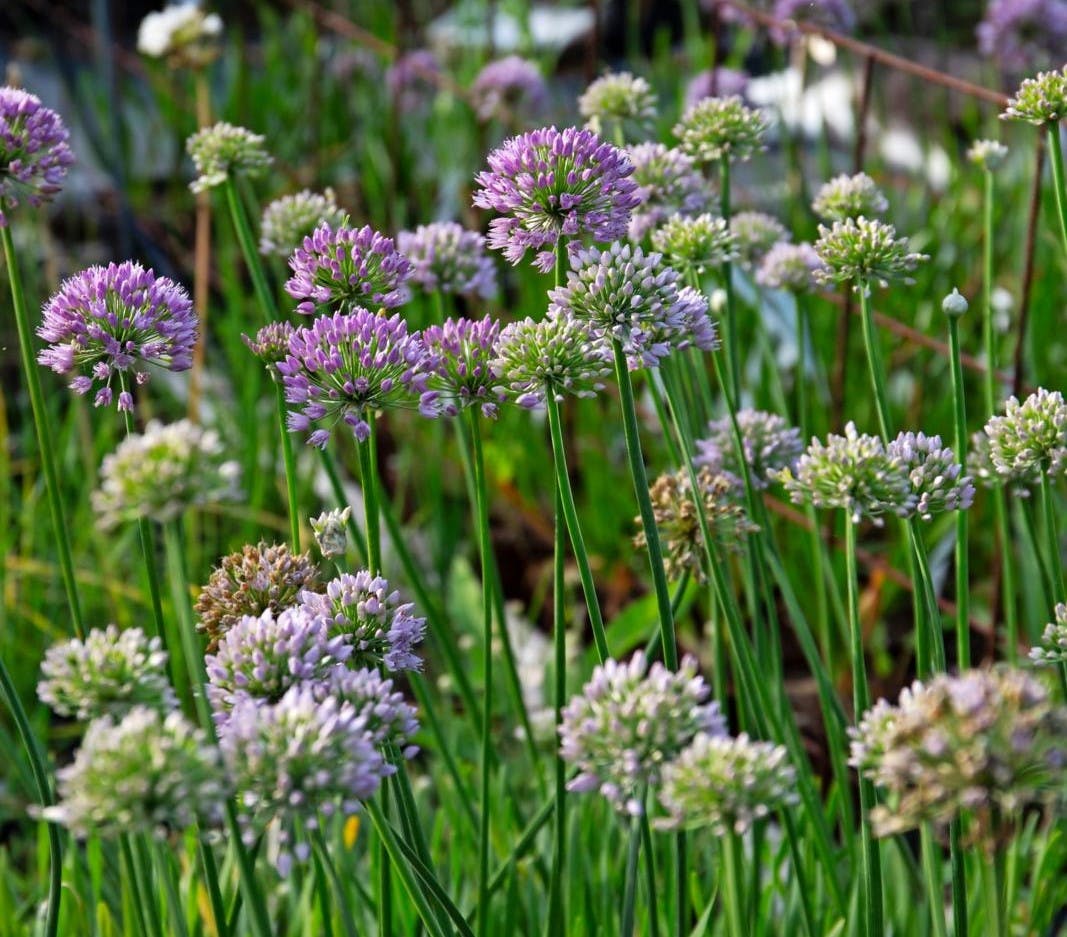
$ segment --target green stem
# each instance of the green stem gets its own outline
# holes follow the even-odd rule
[[[724,892],[723,896],[729,933],[731,937],[746,937],[747,933],[742,912],[744,905],[741,868],[742,864],[741,841],[739,835],[731,831],[720,839],[724,873]]]
[[[644,865],[647,901],[647,915],[649,923],[649,937],[659,937],[659,919],[655,857],[647,808],[640,817],[642,846],[644,851],[645,860]],[[687,906],[688,902],[679,905],[677,921],[679,929],[677,934],[682,935],[682,923],[688,915]],[[683,882],[685,877],[684,867],[678,870]],[[688,934],[688,928],[683,932]],[[684,890],[679,888],[679,893]]]
[[[342,923],[347,937],[357,937],[358,932],[344,885],[332,859],[327,845],[320,828],[316,828],[311,834],[317,869],[324,868],[333,888],[340,910]],[[329,900],[323,902],[323,910],[324,922],[328,922]]]
[[[60,569],[75,634],[79,639],[84,638],[85,633],[69,538],[70,528],[67,523],[59,485],[59,475],[56,463],[56,453],[33,346],[31,327],[10,227],[0,225],[0,238],[6,263],[16,322],[21,366],[30,396],[31,408],[58,553]]]
[[[376,429],[373,415],[370,416],[370,434],[366,441],[356,443],[359,461],[365,516],[368,568],[373,575],[380,575],[382,570],[381,561],[381,548],[378,501],[378,486],[376,464]]]
[[[631,819],[625,868],[625,872],[620,929],[620,937],[633,937],[634,932],[637,885],[638,862],[641,842],[641,824],[637,817]]]
[[[888,442],[892,434],[892,428],[885,379],[885,370],[881,355],[880,345],[874,327],[869,295],[869,284],[863,278],[856,281],[856,289],[859,294],[861,313],[862,330],[868,361],[871,383],[874,395],[880,431],[883,441]]]
[[[281,440],[287,495],[291,544],[293,553],[300,553],[300,518],[298,506],[295,461],[291,435],[288,430],[286,420],[286,404],[283,387],[281,381],[275,381],[275,389],[279,431]]]
[[[1056,513],[1053,503],[1053,494],[1049,477],[1048,466],[1042,466],[1040,474],[1040,489],[1045,531],[1052,582],[1054,603],[1061,603],[1066,600],[1060,544]]]
[[[329,481],[333,494],[338,506],[343,507],[349,504],[334,459],[327,450],[318,450],[321,463]],[[366,563],[367,553],[366,540],[355,519],[350,512],[346,526],[355,546],[360,562]]]
[[[1055,199],[1058,213],[1060,230],[1066,252],[1067,250],[1067,181],[1065,181],[1059,121],[1047,123],[1047,133],[1050,150],[1050,161],[1054,184]]]
[[[223,186],[240,248],[253,283],[253,287],[265,321],[276,321],[279,317],[276,300],[267,282],[265,271],[256,248],[255,240],[249,220],[235,182],[232,178],[228,178]]]
[[[211,907],[214,927],[217,937],[229,937],[230,932],[227,923],[226,911],[219,880],[217,864],[210,845],[201,831],[198,848]]]
[[[936,841],[934,827],[929,823],[925,823],[920,827],[922,864],[926,886],[934,937],[947,937],[947,928],[945,916],[943,887],[942,882],[942,857]]]
[[[562,722],[562,711],[566,704],[566,663],[565,559],[566,545],[561,487],[557,484],[554,491],[553,618],[554,674],[554,712],[557,731]],[[553,833],[553,853],[550,882],[548,934],[564,934],[566,917],[564,883],[566,879],[567,859],[566,766],[557,749],[554,759],[554,796],[555,818]]]
[[[955,578],[957,664],[961,670],[969,668],[971,664],[969,608],[969,572],[968,517],[967,510],[961,509],[956,512]],[[967,435],[965,389],[963,383],[958,316],[948,315],[951,376],[954,402],[954,451],[959,464],[965,464],[968,439]]]
[[[332,921],[333,911],[330,881],[318,849],[314,843],[311,856],[314,869],[314,890],[318,903],[321,920],[320,930],[323,937],[334,937],[333,925]]]
[[[722,264],[721,272],[726,299],[723,322],[726,334],[725,348],[727,359],[727,367],[732,396],[735,401],[739,401],[741,392],[739,360],[740,356],[732,277],[732,264],[728,261]],[[720,180],[720,214],[729,226],[731,213],[731,198],[730,163],[728,155],[724,155],[719,160]]]
[[[174,873],[169,852],[165,850],[162,844],[156,844],[156,857],[161,867],[161,874],[175,927],[174,933],[181,937],[190,937],[184,910],[174,878]]]
[[[964,850],[962,844],[962,830],[961,821],[958,817],[950,823],[950,851],[952,870],[952,910],[954,926],[954,937],[968,937],[969,929],[969,912],[967,904],[966,867]]]
[[[1010,533],[1006,492],[1002,485],[993,490],[994,516],[1002,559],[1002,590],[1006,637],[1005,659],[1013,665],[1017,662],[1019,638],[1018,621],[1016,606],[1014,558],[1012,548],[1013,542]]]
[[[997,848],[991,855],[986,853],[986,847],[983,847],[982,866],[983,888],[986,904],[986,933],[991,937],[1009,937],[1009,932],[1005,902],[1003,867],[1003,853]]]
[[[142,933],[154,937],[159,936],[159,923],[154,913],[154,908],[145,896],[152,893],[151,884],[140,853],[135,848],[131,834],[121,834],[120,839],[120,851],[127,868],[127,874],[132,884],[135,911]]]

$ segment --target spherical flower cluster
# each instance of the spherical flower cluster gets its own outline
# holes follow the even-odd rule
[[[224,458],[222,443],[216,431],[200,427],[186,420],[164,425],[154,420],[148,423],[143,433],[127,436],[112,453],[104,457],[101,467],[101,485],[92,495],[92,504],[102,528],[109,529],[121,523],[146,518],[162,523],[175,519],[191,507],[234,500],[238,495],[239,463]]]
[[[826,268],[815,275],[821,283],[836,283],[851,282],[858,288],[869,288],[872,281],[885,287],[890,279],[902,279],[907,283],[914,282],[908,275],[916,269],[918,264],[929,259],[927,255],[907,251],[908,238],[897,238],[895,227],[877,220],[871,220],[861,217],[834,222],[831,228],[820,225],[816,249]]]
[[[566,394],[582,397],[592,397],[604,387],[604,382],[613,372],[610,349],[587,323],[565,314],[538,320],[529,318],[508,324],[501,332],[496,347],[496,357],[492,364],[507,392],[521,406],[532,409],[543,404],[547,392],[560,402]]]
[[[777,21],[800,22],[841,33],[850,33],[855,29],[856,17],[847,0],[776,0],[772,9],[772,14]],[[795,29],[775,27],[769,30],[769,35],[774,42],[783,45],[799,34]]]
[[[1067,44],[1067,0],[989,0],[984,16],[976,29],[979,52],[993,58],[1002,70],[1015,74],[1030,72],[1042,67],[1057,66],[1063,61]]]
[[[1039,470],[1032,466],[1020,471],[1014,471],[1009,474],[1002,474],[994,463],[992,457],[989,438],[982,430],[971,435],[966,461],[966,469],[970,476],[979,484],[986,488],[996,488],[1006,484],[1010,486],[1015,496],[1025,498],[1030,496],[1030,490],[1038,485],[1040,481]]]
[[[483,121],[498,120],[508,126],[541,115],[547,108],[549,97],[548,88],[536,63],[516,55],[512,55],[487,63],[478,74],[471,87],[471,99],[478,117]]]
[[[269,203],[263,212],[260,231],[259,252],[265,255],[287,258],[302,246],[304,239],[310,235],[322,224],[328,224],[336,228],[344,223],[347,214],[337,205],[334,190],[327,188],[324,193],[317,193],[306,189],[294,194],[284,196]]]
[[[984,427],[989,443],[989,454],[998,473],[1008,478],[1035,477],[1043,473],[1051,477],[1057,477],[1067,473],[1067,405],[1061,392],[1040,388],[1021,403],[1013,395],[1004,404],[1004,414],[992,417]]]
[[[485,253],[485,240],[480,234],[466,229],[454,222],[440,222],[418,227],[414,232],[401,232],[397,239],[399,249],[411,264],[411,280],[427,294],[438,292],[490,299],[497,294],[497,274],[492,258]]]
[[[889,206],[887,198],[872,178],[865,173],[861,172],[852,175],[842,174],[824,183],[817,192],[812,204],[812,209],[819,218],[828,223],[860,217],[875,218],[884,215]]]
[[[241,551],[227,555],[212,572],[196,601],[195,610],[198,617],[197,629],[208,636],[208,649],[213,651],[228,630],[246,616],[257,617],[266,612],[279,613],[295,604],[301,591],[321,591],[318,571],[307,553],[293,555],[286,544],[268,544],[261,542],[255,545],[245,545]]]
[[[946,825],[965,811],[972,812],[974,838],[988,842],[1002,832],[994,824],[1007,820],[1024,806],[1053,797],[1062,783],[1062,771],[1067,755],[1067,709],[1054,704],[1043,685],[1020,669],[969,670],[957,676],[941,674],[903,690],[895,707],[882,700],[866,714],[852,734],[851,764],[889,794],[888,801],[874,810],[871,817],[876,835],[890,835],[930,822]]]
[[[967,151],[967,159],[972,163],[987,171],[993,172],[1002,167],[1008,156],[1008,148],[997,141],[986,139],[980,139],[975,141]]]
[[[942,446],[940,436],[927,436],[922,433],[902,432],[886,446],[886,451],[890,458],[900,462],[908,474],[913,494],[916,498],[914,514],[925,521],[931,520],[934,514],[967,509],[973,502],[975,491],[971,478],[965,475],[952,450]]]
[[[1039,644],[1030,650],[1030,658],[1038,665],[1060,665],[1067,664],[1067,604],[1059,603],[1055,607],[1054,614],[1055,620],[1047,625],[1044,630]]]
[[[560,240],[586,236],[601,243],[625,237],[632,209],[639,203],[636,183],[630,178],[633,168],[623,153],[587,129],[548,127],[513,137],[488,155],[489,170],[478,173],[474,204],[502,215],[490,223],[489,247],[501,250],[509,261],[516,265],[531,247],[536,253],[535,266],[546,273],[555,265],[555,249]]]
[[[681,269],[703,273],[708,267],[716,267],[739,258],[737,239],[726,220],[705,213],[693,217],[673,216],[652,233],[652,246],[664,255],[671,264]]]
[[[426,619],[411,615],[414,607],[411,603],[402,603],[398,592],[390,590],[388,581],[365,570],[353,574],[344,573],[328,583],[324,593],[306,593],[301,596],[300,607],[313,615],[326,619],[330,637],[341,636],[351,649],[349,665],[353,667],[375,667],[381,665],[390,671],[421,670],[422,662],[414,650],[424,637]]]
[[[663,780],[659,798],[669,816],[656,822],[658,826],[669,828],[708,828],[717,836],[745,833],[754,822],[798,802],[795,768],[789,763],[787,750],[782,746],[751,740],[745,733],[735,738],[718,735],[699,734],[663,771]]]
[[[54,111],[43,106],[39,98],[18,88],[0,86],[0,228],[8,225],[6,214],[23,200],[34,206],[40,205],[54,197],[59,191],[74,158],[68,144],[69,134],[60,116]]]
[[[43,678],[37,686],[38,697],[60,715],[87,721],[103,716],[121,717],[134,706],[143,705],[166,711],[177,707],[177,698],[167,678],[167,656],[158,637],[148,637],[139,627],[122,631],[113,623],[105,629],[92,629],[83,640],[73,639],[53,645],[47,652],[41,666]]]
[[[308,519],[321,554],[325,558],[334,558],[343,556],[347,553],[348,541],[348,532],[347,527],[351,514],[351,506],[346,506],[342,509],[335,509],[324,512],[317,517]]]
[[[777,414],[749,408],[743,408],[735,412],[745,460],[748,466],[750,484],[757,489],[765,489],[778,472],[794,466],[804,449],[799,430],[789,425],[786,419]],[[697,453],[693,461],[697,467],[706,467],[716,473],[725,473],[740,488],[743,484],[743,472],[738,460],[733,425],[729,416],[709,421],[707,435],[696,441]]]
[[[218,187],[238,174],[252,178],[261,177],[273,161],[265,147],[265,138],[244,128],[222,122],[202,129],[187,139],[186,149],[192,159],[198,175],[189,188],[196,193]]]
[[[763,287],[786,290],[797,294],[814,292],[818,289],[819,283],[816,274],[823,269],[824,265],[813,245],[806,243],[794,244],[787,242],[779,242],[771,247],[764,256],[756,275],[756,281]]]
[[[289,353],[289,342],[295,330],[294,326],[286,321],[275,321],[262,326],[252,339],[242,334],[243,340],[254,356],[262,362],[272,374],[276,374],[276,365],[287,357]]]
[[[426,416],[436,415],[436,394],[427,390],[431,364],[418,335],[408,335],[406,324],[396,313],[391,317],[358,309],[350,314],[338,313],[316,319],[311,327],[298,329],[290,339],[290,353],[277,367],[283,381],[286,401],[296,406],[287,413],[290,432],[310,431],[308,443],[324,449],[337,422],[349,426],[358,442],[364,442],[370,435],[370,421],[378,410],[418,406]]]
[[[578,99],[579,112],[586,119],[588,128],[599,134],[606,134],[613,129],[619,137],[628,138],[644,136],[654,123],[657,111],[657,97],[647,81],[628,72],[606,74],[592,82]]]
[[[195,823],[212,823],[218,819],[229,790],[217,748],[210,744],[203,731],[191,725],[177,709],[163,714],[157,708],[140,706],[133,708],[117,723],[107,716],[91,722],[73,762],[57,772],[60,803],[41,811],[43,818],[66,826],[79,836],[94,832],[104,836],[144,833],[161,837],[184,830]]]
[[[38,354],[38,362],[63,375],[74,375],[69,387],[83,395],[100,383],[93,401],[96,406],[108,406],[114,398],[112,381],[118,373],[121,389],[117,396],[118,410],[133,410],[133,398],[126,385],[125,372],[133,371],[133,380],[140,385],[149,379],[147,370],[138,370],[139,365],[156,364],[176,372],[190,368],[198,330],[191,299],[182,287],[133,261],[91,267],[66,280],[43,308],[43,320],[36,333],[50,345]]]
[[[644,785],[658,785],[664,765],[675,759],[697,734],[725,735],[725,722],[716,702],[706,702],[711,691],[697,672],[695,659],[686,656],[677,672],[671,672],[658,661],[649,666],[644,653],[639,650],[627,664],[610,659],[596,668],[580,694],[574,697],[562,711],[560,757],[578,767],[579,774],[567,784],[570,791],[602,793],[616,809],[638,817],[645,809],[638,795]]]
[[[402,694],[393,689],[393,680],[385,678],[374,668],[351,669],[344,666],[335,666],[328,671],[324,678],[308,685],[313,695],[320,700],[331,698],[342,704],[351,705],[362,719],[375,744],[395,746],[407,758],[413,757],[418,748],[408,742],[419,729],[414,709],[406,703]]]
[[[1067,117],[1067,64],[1061,70],[1039,73],[1036,77],[1024,80],[1001,115],[1001,119],[1020,120],[1036,125],[1054,124]]]
[[[302,682],[322,679],[333,666],[348,659],[353,651],[342,635],[329,636],[327,619],[311,614],[303,605],[274,614],[270,609],[256,617],[246,616],[238,620],[221,638],[216,653],[207,655],[205,662],[209,681],[207,693],[218,721],[223,722],[238,701],[246,697],[270,703],[277,702],[289,688]]]
[[[679,578],[688,570],[698,583],[706,580],[704,564],[704,541],[699,521],[697,503],[693,496],[688,471],[684,470],[662,474],[654,481],[649,490],[655,522],[665,550],[664,563],[666,575],[673,580]],[[745,537],[759,529],[745,514],[734,479],[722,473],[715,473],[707,467],[701,467],[696,475],[709,531],[717,548],[740,549]],[[639,548],[647,547],[646,533],[642,527],[634,538],[634,545]],[[638,516],[634,521],[640,524],[642,519]]]
[[[384,77],[386,88],[400,113],[411,113],[433,99],[437,92],[441,76],[441,68],[434,53],[426,49],[417,49],[400,55],[387,69]]]
[[[660,143],[641,143],[629,148],[626,152],[634,168],[632,179],[638,185],[637,194],[640,201],[633,211],[629,225],[629,238],[636,243],[664,222],[676,215],[686,217],[700,213],[707,207],[711,192],[709,186],[689,156],[677,149],[670,149]]]
[[[162,10],[148,13],[140,23],[137,39],[137,50],[148,57],[165,59],[171,67],[203,68],[218,57],[220,50],[219,40],[223,29],[222,19],[216,14],[204,12],[199,3],[194,1],[169,4]]]
[[[721,96],[740,96],[744,94],[749,82],[749,76],[744,72],[725,67],[718,67],[712,70],[704,70],[693,76],[686,86],[684,108],[688,110],[703,99]]]
[[[307,315],[348,307],[397,307],[409,299],[407,282],[412,272],[412,265],[404,255],[398,252],[393,240],[367,226],[357,229],[342,225],[336,229],[325,222],[313,231],[291,257],[289,263],[293,274],[284,286],[288,294],[298,301],[297,311]]]
[[[750,270],[759,266],[768,252],[777,244],[789,240],[791,236],[783,224],[774,217],[762,212],[750,211],[736,213],[730,220],[730,229],[734,239],[740,264],[745,268]]]
[[[431,326],[423,331],[422,336],[427,352],[433,360],[433,370],[429,386],[440,394],[441,413],[452,416],[468,406],[478,406],[482,415],[489,418],[497,417],[498,403],[507,398],[493,365],[500,331],[499,322],[487,316],[480,320],[448,319],[440,326]]]
[[[739,96],[731,95],[726,97],[704,98],[688,109],[673,129],[674,136],[680,141],[680,148],[699,163],[710,163],[725,158],[735,161],[745,161],[760,147],[767,128],[767,120],[759,111],[746,107]]]
[[[846,425],[844,436],[829,435],[825,444],[814,438],[794,468],[786,468],[775,476],[785,487],[794,503],[803,504],[809,501],[817,507],[845,509],[855,523],[865,516],[878,522],[880,516],[889,512],[905,518],[913,513],[918,499],[913,493],[907,469],[901,461],[888,453],[880,438],[858,433],[852,422]]]

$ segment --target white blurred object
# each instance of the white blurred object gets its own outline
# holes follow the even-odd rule
[[[495,51],[500,55],[521,51],[523,42],[527,35],[537,51],[560,51],[588,34],[594,25],[594,13],[587,7],[569,9],[540,5],[531,8],[525,28],[513,14],[497,9],[492,24],[492,40]],[[431,45],[444,48],[482,48],[488,39],[484,11],[464,10],[461,5],[451,9],[430,24],[427,33]]]
[[[746,90],[746,96],[752,104],[775,111],[788,129],[802,132],[808,139],[819,139],[825,127],[842,140],[851,139],[855,132],[854,105],[855,96],[853,82],[844,72],[836,70],[802,88],[802,76],[798,69],[791,67],[781,71],[751,79]]]
[[[144,55],[155,58],[162,58],[183,55],[193,60],[214,57],[213,43],[222,34],[223,22],[217,14],[204,12],[198,2],[194,1],[168,5],[162,10],[147,14],[142,21],[138,30],[137,49]]]

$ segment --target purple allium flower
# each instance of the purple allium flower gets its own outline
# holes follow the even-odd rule
[[[499,376],[493,367],[500,330],[499,322],[487,316],[480,320],[448,319],[441,325],[433,325],[423,331],[422,338],[427,351],[434,363],[429,386],[440,394],[441,413],[450,416],[469,406],[479,406],[483,416],[494,419],[497,415],[498,403],[506,398]]]
[[[963,466],[956,461],[956,456],[950,448],[941,446],[941,436],[927,436],[922,433],[902,432],[886,446],[888,456],[901,461],[909,475],[913,493],[917,499],[913,513],[924,521],[930,521],[935,513],[968,509],[973,502],[975,489],[971,478],[963,473]]]
[[[43,308],[43,321],[36,333],[50,345],[38,354],[38,362],[63,375],[75,375],[69,386],[78,394],[85,394],[97,383],[101,384],[93,400],[96,406],[108,406],[113,398],[111,384],[116,372],[119,376],[118,409],[132,410],[132,401],[124,373],[133,370],[133,382],[141,384],[149,379],[147,370],[137,370],[137,363],[156,364],[176,372],[190,368],[199,325],[187,291],[166,277],[157,277],[137,263],[129,261],[104,267],[93,266],[66,280]]]
[[[659,253],[645,254],[641,248],[617,242],[606,249],[592,248],[578,250],[572,255],[566,285],[549,291],[549,316],[569,315],[586,322],[606,339],[620,342],[633,368],[654,367],[671,352],[693,343],[696,331],[706,337],[706,328],[698,324],[707,318],[707,301],[698,292],[684,289],[679,273],[664,264]]]
[[[1010,73],[1021,74],[1052,66],[1059,66],[1067,53],[1067,0],[989,0],[983,19],[976,29],[979,52],[992,58],[1002,70]]]
[[[488,300],[497,294],[496,270],[492,258],[485,253],[485,239],[476,232],[468,230],[454,222],[439,222],[418,227],[414,232],[404,231],[399,233],[397,240],[399,249],[412,265],[411,280],[429,294],[437,291],[457,295],[477,296]]]
[[[630,177],[634,169],[623,152],[604,142],[589,129],[547,127],[511,138],[488,155],[489,170],[480,172],[475,179],[480,188],[474,193],[473,204],[502,214],[490,223],[489,247],[502,250],[508,261],[516,265],[531,247],[536,253],[535,266],[546,273],[555,265],[555,249],[560,240],[587,236],[601,243],[625,237],[632,209],[639,203],[636,184]]]
[[[276,371],[277,364],[289,355],[289,342],[295,330],[294,326],[286,321],[275,321],[263,326],[258,330],[253,338],[242,334],[242,340],[255,356],[264,364],[272,374]]]
[[[887,199],[875,181],[868,174],[860,172],[852,175],[841,174],[822,184],[816,194],[811,207],[816,215],[824,221],[830,223],[858,217],[874,218],[885,214],[889,207]]]
[[[736,414],[745,459],[748,465],[750,483],[754,488],[765,489],[777,472],[795,465],[804,449],[799,430],[789,425],[786,419],[777,414],[743,407]],[[693,460],[694,465],[725,473],[736,481],[737,486],[742,486],[742,471],[736,452],[734,432],[729,416],[708,422],[708,435],[696,441],[697,453]]]
[[[567,315],[559,315],[540,320],[529,318],[507,325],[499,336],[493,368],[500,376],[501,382],[518,405],[531,409],[542,406],[546,393],[551,393],[556,401],[561,401],[566,394],[582,397],[592,397],[605,386],[603,381],[613,373],[611,350],[590,326]]]
[[[1039,644],[1030,649],[1030,658],[1036,665],[1049,666],[1061,665],[1067,663],[1067,603],[1058,603],[1054,610],[1054,621],[1046,625]]]
[[[1024,79],[1005,110],[1001,115],[1001,119],[1023,121],[1039,126],[1054,124],[1067,117],[1067,64],[1062,69],[1039,73],[1035,78]]]
[[[217,187],[239,174],[253,178],[263,175],[273,161],[265,146],[265,138],[246,129],[223,122],[211,126],[203,128],[188,138],[186,148],[193,162],[198,175],[190,185],[191,192],[198,193]]]
[[[74,158],[68,144],[69,134],[60,116],[54,111],[45,107],[36,96],[17,88],[6,86],[0,88],[0,228],[8,225],[6,214],[23,200],[34,206],[43,204],[58,193]]]
[[[1008,479],[1035,478],[1042,472],[1053,478],[1067,473],[1067,403],[1060,392],[1040,388],[1022,402],[1013,396],[1004,403],[1004,414],[992,417],[985,426],[985,433],[989,441],[989,454],[998,473]]]
[[[299,683],[323,678],[333,666],[348,659],[353,650],[342,635],[329,636],[327,619],[309,612],[305,606],[298,606],[275,613],[269,609],[257,616],[243,616],[224,633],[214,654],[207,655],[205,662],[208,679],[207,694],[219,723],[224,722],[238,700],[245,696],[270,703],[277,702],[289,688]]]
[[[716,702],[707,702],[711,690],[697,673],[696,660],[687,656],[675,674],[656,661],[649,667],[644,652],[638,651],[627,664],[611,659],[598,666],[580,694],[572,698],[563,711],[559,729],[561,758],[579,768],[579,773],[568,785],[569,791],[602,793],[616,809],[639,817],[645,810],[637,796],[642,785],[657,785],[664,766],[673,760],[699,732],[723,736],[727,726]]]
[[[749,76],[744,72],[725,67],[718,67],[713,70],[705,70],[697,73],[686,86],[684,108],[686,110],[705,98],[724,96],[742,96],[748,86]]]
[[[426,389],[433,366],[418,335],[409,335],[404,321],[396,313],[391,317],[358,309],[352,313],[318,317],[310,327],[298,329],[290,338],[290,354],[276,366],[282,376],[286,401],[297,406],[289,410],[288,425],[291,432],[311,431],[307,442],[324,449],[337,422],[348,425],[359,443],[370,437],[370,421],[379,410],[417,406],[427,416],[436,415],[436,393]]]
[[[425,618],[412,616],[413,604],[401,602],[398,591],[391,591],[388,581],[365,570],[353,574],[342,574],[328,583],[324,594],[306,593],[301,596],[300,605],[311,614],[326,618],[330,637],[341,636],[351,648],[350,667],[372,667],[383,665],[390,671],[420,670],[423,662],[414,652],[415,646],[422,641],[425,631]]]
[[[42,678],[37,687],[38,697],[59,714],[87,721],[102,716],[120,717],[135,706],[144,705],[167,711],[178,707],[177,698],[169,682],[167,672],[167,656],[158,637],[150,637],[138,627],[122,630],[112,623],[105,629],[93,629],[83,639],[72,639],[58,643],[49,648],[41,665]]]
[[[287,258],[300,248],[305,238],[313,233],[320,225],[327,223],[336,227],[344,224],[347,214],[337,205],[335,195],[332,189],[327,188],[324,193],[317,193],[306,190],[279,198],[269,203],[264,210],[261,221],[259,250],[261,254]]]
[[[856,21],[855,14],[846,0],[776,0],[771,13],[777,19],[805,23],[841,33],[850,33],[855,29]],[[768,34],[775,43],[786,44],[797,33],[792,30],[771,29]]]
[[[441,75],[441,68],[435,55],[427,49],[418,49],[401,55],[386,69],[385,76],[386,87],[398,110],[403,113],[408,113],[416,110],[435,96],[437,92]]]
[[[471,87],[472,101],[479,119],[483,121],[498,120],[508,125],[539,116],[546,110],[548,103],[548,88],[536,63],[516,55],[511,55],[504,58],[487,63],[478,74]]]
[[[850,282],[854,289],[867,288],[875,284],[885,287],[890,279],[902,279],[906,284],[915,282],[909,275],[919,264],[929,259],[928,255],[908,251],[907,237],[896,238],[895,226],[860,216],[834,222],[831,229],[819,224],[819,238],[815,246],[825,268],[816,272],[817,281],[824,284]]]
[[[761,212],[750,211],[736,213],[730,220],[730,230],[735,240],[740,266],[750,270],[759,266],[765,256],[775,245],[790,239],[791,235],[782,223],[772,216]]]
[[[746,107],[738,95],[702,99],[685,111],[680,121],[673,129],[674,136],[679,140],[679,147],[698,163],[713,163],[725,157],[735,161],[746,161],[762,144],[762,140],[767,128],[767,120],[760,111]]]
[[[406,282],[411,275],[412,266],[405,256],[397,251],[393,240],[366,226],[359,229],[343,226],[336,229],[323,222],[296,250],[289,262],[293,275],[285,284],[286,291],[299,302],[297,311],[307,315],[350,307],[397,307],[409,299],[409,291]]]
[[[813,245],[806,243],[794,244],[782,241],[776,244],[766,253],[756,274],[756,281],[762,286],[774,289],[781,289],[796,293],[807,293],[815,291],[820,287],[815,275],[824,265]]]
[[[351,669],[345,666],[334,666],[322,679],[310,684],[311,692],[319,699],[334,698],[337,702],[350,704],[364,720],[376,745],[390,744],[396,746],[406,758],[414,757],[419,747],[408,743],[419,729],[414,708],[407,704],[402,694],[394,689],[393,680],[385,678],[376,668]]]
[[[646,136],[654,123],[657,109],[657,98],[647,80],[627,72],[606,74],[592,82],[578,99],[579,112],[587,121],[586,126],[595,133],[606,135],[608,130],[613,130],[618,139]]]
[[[711,188],[690,157],[677,149],[671,149],[660,143],[642,143],[629,148],[626,152],[634,168],[632,179],[638,185],[637,194],[640,201],[633,211],[629,225],[629,238],[637,244],[651,231],[673,216],[689,217],[698,214],[709,205]]]

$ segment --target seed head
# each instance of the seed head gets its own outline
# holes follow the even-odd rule
[[[656,230],[652,232],[652,245],[676,268],[702,274],[707,268],[716,268],[727,262],[737,259],[739,255],[737,239],[725,219],[705,213],[692,217],[677,215],[670,217]]]
[[[1020,404],[1017,398],[1011,396],[1004,404],[1004,415],[992,417],[985,426],[985,433],[989,441],[989,455],[998,473],[1010,479],[1037,477],[1043,472],[1053,479],[1067,473],[1067,406],[1061,393],[1040,388]]]
[[[1040,73],[1034,78],[1025,79],[1011,99],[1000,119],[1019,120],[1040,126],[1057,123],[1067,117],[1067,64],[1060,70]]]
[[[826,267],[815,275],[821,283],[852,283],[856,289],[861,283],[866,288],[873,282],[885,287],[890,279],[903,279],[906,284],[914,282],[908,275],[929,258],[924,254],[908,252],[908,238],[897,238],[895,227],[876,220],[869,220],[861,216],[834,223],[831,228],[819,225],[819,236],[815,248]]]

